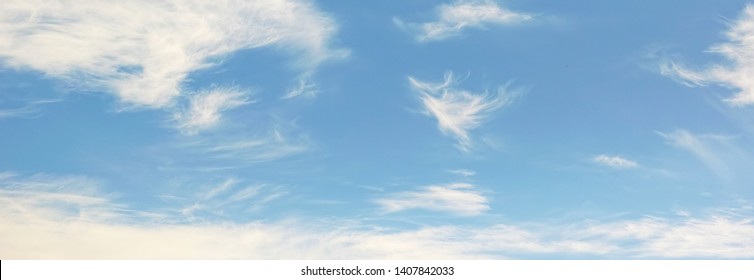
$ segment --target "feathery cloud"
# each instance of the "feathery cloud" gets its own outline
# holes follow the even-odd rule
[[[478,215],[489,209],[488,198],[473,190],[473,185],[466,183],[453,183],[444,185],[433,185],[427,186],[418,191],[408,191],[396,193],[389,197],[380,199],[376,201],[386,212],[395,212],[413,209],[423,209],[446,212],[463,216],[469,216]]]
[[[446,39],[451,37],[458,36],[465,28],[483,28],[490,25],[511,25],[531,20],[533,16],[528,14],[516,12],[501,7],[493,1],[489,0],[460,0],[453,3],[442,5],[436,8],[437,20],[423,23],[404,23],[402,20],[395,18],[394,21],[398,26],[409,30],[416,33],[416,39],[419,41],[433,41]]]
[[[306,151],[311,145],[307,137],[303,135],[295,137],[291,137],[285,134],[284,129],[271,129],[267,134],[236,137],[207,137],[200,141],[187,144],[188,148],[196,150],[197,152],[205,154],[217,159],[235,160],[243,162],[266,162],[283,158]]]
[[[329,41],[337,28],[333,21],[305,0],[270,0],[258,1],[224,0],[210,2],[193,0],[185,1],[162,0],[154,1],[99,1],[82,5],[59,1],[33,0],[5,0],[0,15],[0,63],[6,67],[34,70],[84,89],[114,93],[126,106],[162,108],[171,106],[182,91],[182,83],[190,73],[215,65],[226,56],[238,50],[272,46],[298,54],[298,65],[307,72],[322,61],[343,53],[330,48]]]
[[[178,128],[186,134],[195,134],[200,131],[211,128],[219,123],[221,118],[221,112],[227,110],[247,104],[251,102],[247,98],[243,92],[229,88],[218,88],[214,89],[201,91],[189,98],[189,104],[188,108],[175,114],[174,118],[178,123]]]
[[[623,158],[619,156],[611,156],[602,154],[602,155],[595,156],[592,160],[596,163],[605,166],[622,169],[626,169],[635,168],[640,165],[634,161]]]
[[[736,106],[754,105],[754,5],[749,4],[744,9],[738,20],[732,23],[726,34],[728,41],[712,47],[709,51],[719,54],[727,60],[727,62],[707,67],[703,69],[691,69],[677,61],[669,60],[662,61],[659,66],[661,74],[672,77],[688,86],[703,86],[707,84],[716,84],[735,89],[738,91],[731,97],[724,100],[731,105]]]
[[[439,129],[445,134],[449,134],[457,139],[459,148],[464,151],[471,149],[472,143],[469,132],[478,127],[487,119],[492,112],[512,102],[513,98],[521,92],[520,90],[510,90],[505,86],[498,88],[497,92],[493,94],[487,92],[480,94],[476,94],[454,87],[459,82],[454,79],[452,72],[447,72],[442,83],[433,83],[421,81],[412,77],[408,78],[413,89],[419,93],[426,114],[437,118]]]

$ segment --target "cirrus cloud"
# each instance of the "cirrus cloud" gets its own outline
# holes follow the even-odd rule
[[[85,5],[59,1],[27,0],[4,1],[0,14],[0,63],[8,68],[33,70],[66,82],[77,88],[113,93],[125,105],[135,107],[162,108],[172,106],[176,98],[182,94],[184,82],[189,74],[215,65],[226,56],[238,50],[273,46],[299,54],[298,64],[307,72],[325,59],[343,54],[331,48],[329,42],[336,29],[335,22],[306,0],[280,0],[246,1],[239,0],[201,1],[147,0],[127,1],[97,1]]]
[[[660,73],[678,80],[688,86],[702,86],[710,84],[720,85],[738,90],[732,97],[723,100],[729,104],[735,106],[754,105],[754,5],[749,4],[743,10],[738,20],[732,23],[725,34],[728,40],[712,47],[709,52],[720,54],[727,62],[721,63],[699,69],[695,69],[675,60],[666,59],[660,63]]]
[[[521,89],[511,90],[506,86],[501,87],[494,93],[485,92],[480,94],[476,94],[456,87],[459,81],[454,78],[452,72],[446,72],[443,82],[439,83],[424,82],[412,77],[408,78],[413,89],[419,93],[426,114],[437,118],[439,130],[457,139],[457,147],[463,151],[469,151],[472,145],[470,131],[478,127],[496,110],[511,103],[515,97],[521,93]]]
[[[464,216],[471,216],[478,215],[489,209],[489,199],[478,192],[473,190],[473,185],[466,183],[452,183],[444,185],[433,185],[427,186],[418,191],[408,191],[396,193],[389,197],[383,198],[376,201],[387,212],[395,212],[413,209],[424,209],[444,212]]]
[[[533,15],[512,11],[500,6],[493,1],[488,0],[480,1],[461,0],[453,3],[442,5],[436,8],[437,20],[423,23],[405,23],[401,20],[395,17],[394,22],[400,27],[407,29],[416,33],[416,39],[419,41],[437,41],[460,35],[464,29],[471,28],[483,28],[490,25],[511,25],[531,20]]]

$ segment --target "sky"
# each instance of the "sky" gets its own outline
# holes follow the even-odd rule
[[[446,1],[171,0],[101,1],[80,5],[54,0],[6,0],[0,8],[0,259],[753,259],[754,251],[754,4],[743,1],[591,1],[454,0]]]

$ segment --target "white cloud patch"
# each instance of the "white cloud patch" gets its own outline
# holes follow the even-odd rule
[[[175,114],[174,117],[178,124],[178,128],[186,134],[194,134],[202,130],[209,129],[216,125],[220,122],[222,112],[237,107],[250,103],[251,101],[247,98],[245,93],[235,89],[229,88],[216,88],[216,89],[201,91],[189,97],[189,104],[187,108]]]
[[[523,225],[501,224],[474,227],[454,226],[428,226],[415,229],[394,229],[364,225],[350,220],[318,221],[286,220],[242,223],[224,222],[176,223],[173,216],[134,210],[114,202],[112,197],[102,194],[97,183],[85,177],[40,175],[23,176],[2,171],[0,178],[0,257],[4,259],[429,259],[538,258],[553,256],[624,258],[754,258],[754,224],[751,207],[714,212],[710,215],[691,215],[672,220],[656,217],[600,222],[594,221],[567,224],[529,223]],[[230,179],[205,192],[204,197],[249,197],[240,181]]]
[[[660,63],[660,70],[663,75],[669,76],[682,82],[688,86],[702,86],[708,84],[716,84],[732,88],[738,91],[735,95],[724,100],[734,106],[754,105],[754,6],[749,4],[744,9],[738,20],[732,23],[726,33],[727,41],[712,47],[710,52],[719,54],[725,58],[727,63],[718,64],[700,69],[691,69],[676,61],[666,60]]]
[[[489,209],[489,199],[480,193],[474,190],[474,186],[467,183],[453,183],[444,185],[432,185],[424,187],[418,191],[412,191],[400,192],[376,201],[386,212],[395,212],[416,209],[422,209],[445,212],[457,215],[466,216],[471,216],[478,215]]]
[[[619,156],[611,156],[602,154],[602,155],[595,156],[592,160],[597,164],[614,168],[627,169],[639,167],[639,165],[637,162],[623,158]]]
[[[230,54],[238,50],[272,46],[298,54],[298,65],[307,71],[326,59],[343,54],[330,48],[329,41],[337,29],[335,23],[306,0],[275,0],[253,1],[234,0],[204,1],[195,0],[183,1],[166,0],[98,1],[83,5],[61,1],[33,0],[7,0],[0,11],[0,64],[17,69],[31,69],[64,81],[78,88],[110,92],[114,94],[126,105],[140,107],[163,108],[171,106],[183,90],[182,83],[190,73],[213,66]]]
[[[412,77],[408,77],[412,88],[419,93],[426,114],[435,117],[438,122],[438,127],[443,133],[451,135],[457,139],[459,149],[467,151],[471,148],[472,143],[469,132],[478,127],[487,119],[492,112],[510,103],[522,90],[509,90],[507,86],[500,87],[495,93],[486,92],[479,94],[456,88],[459,81],[454,79],[452,72],[447,72],[442,83],[423,82]]]
[[[532,19],[533,15],[512,11],[499,6],[495,1],[487,0],[460,0],[453,3],[441,5],[436,9],[437,20],[423,23],[405,23],[401,20],[396,18],[394,21],[398,26],[409,30],[416,33],[416,39],[419,41],[432,41],[441,40],[457,36],[466,28],[482,28],[493,25],[512,25],[528,21]]]

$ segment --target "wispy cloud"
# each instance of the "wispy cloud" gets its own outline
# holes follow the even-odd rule
[[[724,159],[724,155],[734,147],[727,142],[732,138],[730,136],[707,134],[697,135],[685,130],[677,130],[669,133],[657,132],[660,136],[666,139],[667,143],[671,145],[685,150],[691,153],[717,175],[724,178],[730,178],[732,175],[731,169]],[[726,151],[719,148],[723,147]]]
[[[489,209],[489,199],[480,193],[474,190],[474,186],[467,183],[452,183],[443,185],[432,185],[424,187],[418,191],[411,191],[399,192],[388,197],[375,200],[386,212],[395,212],[414,209],[422,209],[446,212],[457,215],[468,216],[478,215]]]
[[[182,94],[182,83],[190,73],[215,65],[226,56],[238,50],[274,46],[299,55],[298,65],[307,71],[329,58],[343,54],[332,49],[329,42],[336,30],[335,22],[306,0],[280,0],[246,1],[241,0],[201,1],[140,0],[134,1],[101,1],[80,5],[59,1],[29,0],[3,1],[3,8],[0,12],[0,61],[4,66],[20,69],[31,69],[62,80],[79,88],[110,92],[116,95],[127,106],[162,108],[172,106],[176,98]]]
[[[175,114],[174,118],[177,123],[177,127],[186,134],[195,134],[200,131],[211,128],[219,123],[221,118],[221,112],[227,110],[247,104],[251,102],[246,96],[244,92],[231,88],[216,88],[214,89],[201,91],[197,93],[189,98],[189,104],[187,108]]]
[[[512,11],[498,5],[495,1],[489,0],[460,0],[453,3],[440,5],[436,10],[436,15],[437,19],[435,21],[420,23],[405,23],[398,18],[394,18],[394,22],[400,27],[416,33],[416,39],[419,41],[433,41],[445,39],[460,35],[465,28],[482,28],[492,25],[511,25],[531,20],[533,15]]]
[[[457,139],[459,148],[464,151],[471,149],[472,143],[469,132],[478,127],[487,119],[492,112],[510,103],[523,90],[509,90],[507,86],[499,87],[495,93],[486,92],[479,94],[456,88],[459,81],[454,78],[452,72],[447,72],[442,83],[423,82],[412,77],[408,78],[413,89],[419,93],[426,114],[435,117],[438,122],[438,127],[443,133],[451,135]]]
[[[193,202],[181,208],[179,212],[187,219],[191,221],[203,220],[207,215],[218,216],[223,216],[232,213],[240,213],[245,214],[249,212],[259,211],[269,203],[289,193],[283,187],[266,184],[244,184],[241,180],[231,177],[199,194],[192,198],[186,198]]]
[[[667,59],[660,62],[660,70],[662,74],[676,79],[688,86],[702,86],[708,84],[718,84],[738,90],[737,94],[724,100],[734,106],[754,105],[754,57],[754,5],[749,4],[744,9],[738,20],[732,23],[726,33],[727,41],[712,47],[709,52],[718,53],[725,58],[727,63],[723,63],[699,69],[692,69],[677,61]]]
[[[27,106],[10,108],[0,108],[0,120],[5,119],[32,116],[39,112],[38,106],[28,105]]]
[[[677,221],[654,217],[648,217],[636,220],[622,221],[586,225],[573,233],[581,235],[584,240],[597,240],[605,244],[625,244],[615,250],[624,250],[623,254],[635,257],[654,257],[677,258],[689,257],[748,258],[754,257],[754,224],[751,218],[743,218],[725,215],[713,215],[708,217],[687,217]]]
[[[259,135],[240,136],[228,137],[207,137],[197,142],[189,143],[187,147],[201,153],[220,159],[224,159],[237,160],[243,162],[265,162],[283,158],[306,151],[310,145],[308,138],[304,135],[293,137],[286,135],[284,131],[280,129],[271,129],[268,133]]]
[[[467,169],[452,169],[454,170],[449,170],[448,172],[459,175],[465,177],[470,177],[475,175],[476,173],[475,171]]]
[[[486,226],[426,226],[415,229],[396,229],[366,225],[353,220],[269,220],[240,223],[227,221],[190,223],[164,223],[176,217],[137,211],[115,202],[112,196],[103,195],[97,183],[85,177],[40,175],[26,176],[3,172],[0,176],[0,249],[0,258],[5,259],[436,259],[522,258],[558,256],[626,258],[754,258],[754,225],[750,207],[736,210],[714,211],[707,215],[676,216],[672,219],[658,217],[556,224],[551,223],[497,224]],[[202,195],[217,198],[249,197],[247,189],[239,181],[229,180],[209,189]]]
[[[296,86],[290,88],[285,96],[283,96],[283,99],[290,99],[298,97],[312,97],[316,95],[319,91],[318,87],[312,82],[307,78],[300,78]]]
[[[60,102],[64,99],[39,99],[30,101],[16,102],[14,103],[20,103],[15,106],[9,107],[4,106],[3,102],[0,102],[0,120],[5,119],[24,117],[32,117],[40,115],[40,106],[47,104]]]
[[[595,156],[592,160],[597,164],[614,168],[627,169],[639,167],[639,165],[636,161],[629,160],[619,156],[611,156],[602,154],[602,155]]]

